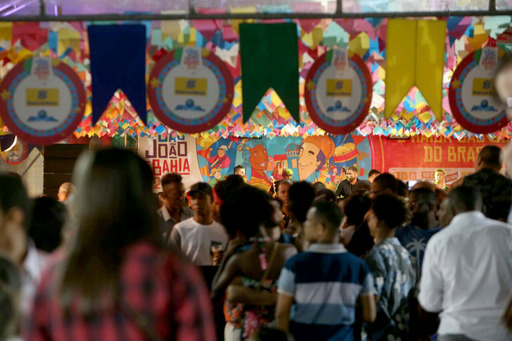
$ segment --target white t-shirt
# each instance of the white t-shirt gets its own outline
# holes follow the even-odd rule
[[[512,289],[511,235],[512,231],[510,225],[486,218],[481,212],[472,211],[456,215],[450,224],[431,238],[426,247],[418,300],[425,310],[432,312],[442,311],[440,315],[441,321],[438,331],[439,335],[454,334],[462,334],[476,340],[512,340],[512,334],[507,333],[506,329],[500,319]]]
[[[198,266],[208,266],[212,265],[212,246],[222,245],[224,251],[227,245],[228,237],[227,233],[222,225],[214,221],[209,225],[202,225],[196,222],[193,217],[177,223],[171,233],[171,243],[178,249],[192,262]]]

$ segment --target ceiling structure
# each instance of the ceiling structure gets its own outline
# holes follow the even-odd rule
[[[101,0],[0,0],[0,20],[67,20],[71,19],[82,20],[105,20],[129,18],[165,19],[190,18],[220,18],[253,17],[258,18],[267,16],[272,17],[322,17],[385,16],[466,15],[464,14],[483,15],[512,14],[512,0],[257,0]]]

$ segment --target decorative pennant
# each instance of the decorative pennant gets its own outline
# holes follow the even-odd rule
[[[466,129],[477,134],[490,133],[497,131],[508,124],[506,104],[498,100],[494,83],[494,73],[498,62],[498,58],[504,56],[505,52],[495,47],[487,47],[476,51],[464,58],[455,71],[450,84],[449,95],[450,106],[455,119]]]
[[[299,86],[298,57],[297,26],[293,23],[285,23],[281,24],[240,24],[240,37],[242,73],[243,118],[244,122],[248,121],[255,108],[269,88],[274,88],[295,120],[299,123]]]
[[[75,130],[83,117],[85,108],[86,100],[85,90],[82,82],[74,70],[57,59],[43,58],[31,58],[15,66],[5,77],[0,87],[0,115],[11,131],[23,140],[32,144],[44,145],[54,143],[64,139]]]
[[[309,113],[314,122],[328,133],[337,134],[346,134],[356,129],[368,114],[372,96],[372,81],[367,66],[359,56],[355,54],[348,59],[348,51],[344,49],[334,49],[321,56],[312,66],[306,78],[305,102]]]
[[[157,118],[171,128],[181,132],[194,133],[205,131],[214,127],[224,118],[231,108],[234,95],[234,86],[232,77],[229,70],[221,60],[208,50],[194,47],[186,47],[174,51],[161,58],[154,67],[149,79],[148,95],[151,106]]]
[[[388,21],[387,29],[386,56],[386,98],[385,117],[389,118],[395,111],[397,107],[404,97],[410,90],[412,86],[417,86],[427,101],[439,122],[442,120],[442,93],[445,39],[446,35],[446,22],[421,20],[392,19]]]
[[[94,125],[102,115],[115,92],[120,89],[126,94],[141,119],[145,124],[147,119],[146,106],[146,82],[145,78],[146,62],[146,27],[142,25],[90,25],[88,29],[90,45],[90,50],[92,85],[93,123]]]

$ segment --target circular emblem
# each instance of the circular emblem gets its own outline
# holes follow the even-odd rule
[[[476,51],[468,55],[457,67],[454,73],[450,84],[449,93],[449,101],[453,116],[466,130],[480,134],[491,133],[496,131],[507,125],[508,121],[506,113],[506,105],[499,101],[494,85],[494,72],[498,58],[504,56],[504,51],[493,48],[485,48]]]
[[[57,59],[43,58],[30,58],[18,64],[8,73],[0,86],[0,113],[4,122],[14,134],[23,140],[33,144],[43,145],[52,144],[65,138],[75,130],[83,117],[86,99],[83,83],[74,70]]]
[[[13,142],[13,143],[6,151],[0,152],[0,156],[4,162],[10,165],[16,165],[21,163],[27,158],[29,149],[27,144],[16,137]]]
[[[196,133],[208,130],[217,125],[227,114],[231,108],[234,94],[234,82],[228,69],[221,60],[208,50],[191,47],[187,47],[172,51],[159,60],[152,71],[149,79],[148,94],[151,106],[157,118],[172,129],[187,133]]]
[[[372,93],[372,80],[367,67],[362,59],[356,54],[349,58],[346,55],[348,51],[332,50],[319,57],[311,67],[306,78],[305,100],[308,111],[313,121],[326,132],[334,134],[346,134],[356,129],[368,114],[371,103]]]

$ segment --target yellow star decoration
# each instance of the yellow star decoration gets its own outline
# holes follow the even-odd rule
[[[460,83],[458,79],[456,79],[452,81],[452,88],[457,89],[460,85]]]
[[[308,90],[312,90],[314,88],[315,84],[311,79],[307,84],[307,88]]]
[[[1,96],[4,101],[8,99],[10,96],[10,95],[9,91],[5,90],[4,90],[1,95]]]
[[[152,88],[156,88],[159,84],[159,83],[158,79],[154,78],[152,78],[150,82]]]

